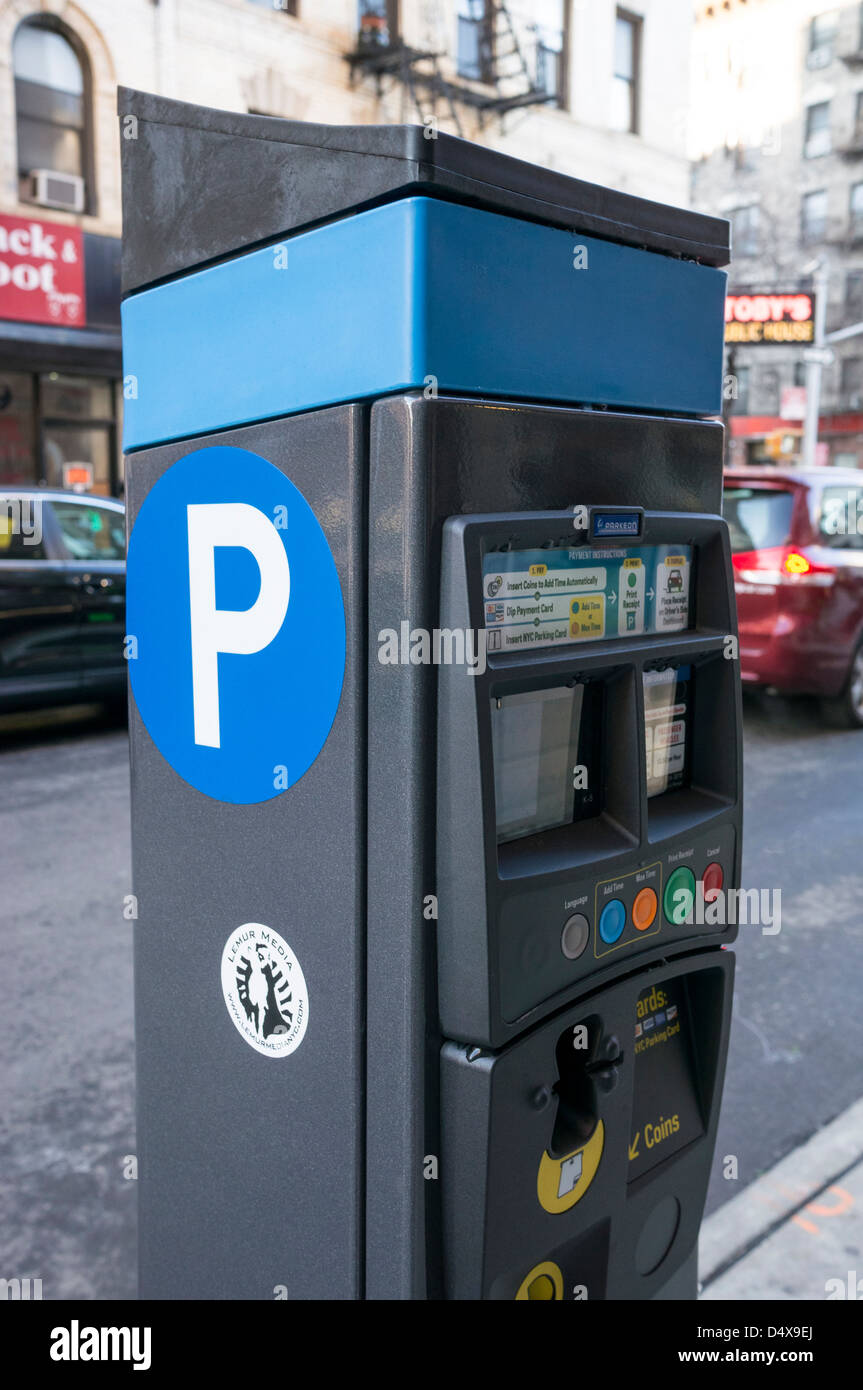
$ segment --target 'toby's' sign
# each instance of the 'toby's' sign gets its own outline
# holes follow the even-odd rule
[[[83,327],[86,323],[83,239],[79,228],[61,224],[0,215],[0,319]]]

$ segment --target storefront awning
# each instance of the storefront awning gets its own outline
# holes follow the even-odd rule
[[[0,320],[0,362],[9,369],[24,370],[52,369],[67,366],[76,370],[91,369],[119,376],[121,369],[121,335],[119,331],[96,329],[72,329]]]

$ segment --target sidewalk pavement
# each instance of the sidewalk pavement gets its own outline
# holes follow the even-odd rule
[[[788,1300],[863,1299],[863,1099],[843,1113],[729,1201],[703,1223],[699,1246],[699,1275],[702,1300]]]

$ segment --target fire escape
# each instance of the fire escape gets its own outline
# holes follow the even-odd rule
[[[561,95],[561,52],[537,38],[526,53],[526,27],[520,33],[507,5],[499,0],[473,0],[464,6],[470,13],[458,16],[458,38],[455,76],[447,76],[447,53],[431,49],[417,49],[404,42],[398,32],[398,5],[391,0],[361,0],[357,48],[344,56],[350,67],[352,85],[363,80],[374,82],[379,97],[392,85],[400,83],[412,109],[416,111],[421,121],[450,121],[459,135],[464,134],[459,108],[475,109],[480,130],[493,118],[503,119],[508,112],[533,106],[558,103]]]

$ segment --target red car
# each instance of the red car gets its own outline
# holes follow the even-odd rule
[[[863,727],[863,471],[826,467],[806,469],[741,468],[724,473],[724,514],[730,530],[739,620],[741,678],[745,685],[786,693],[819,695],[827,721],[845,727]]]

